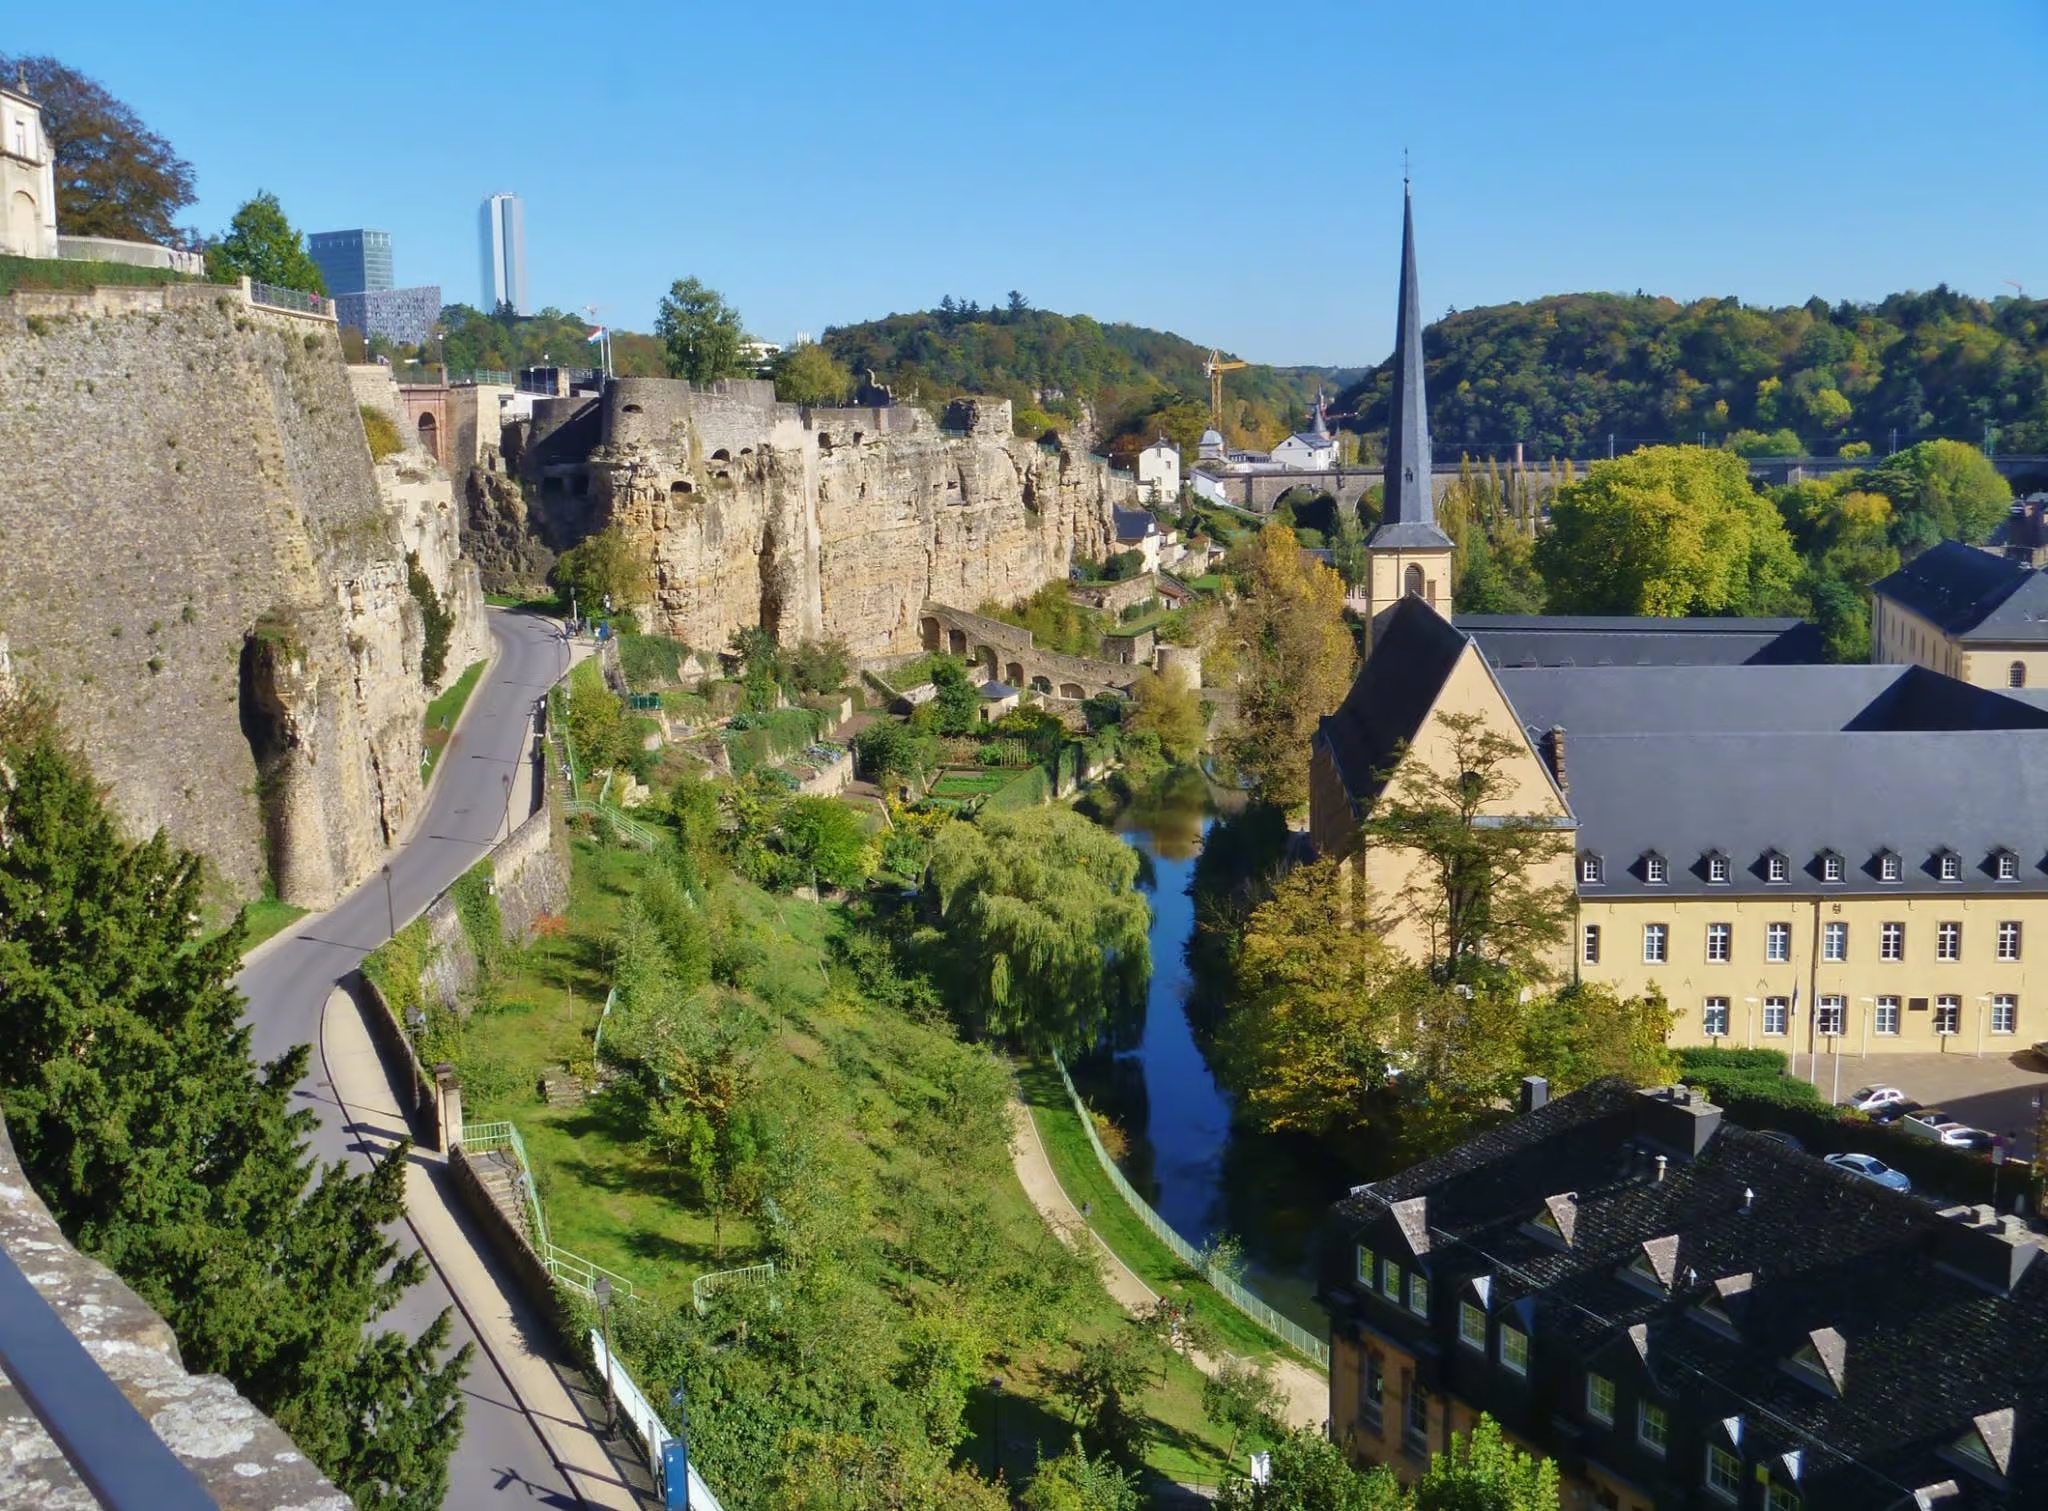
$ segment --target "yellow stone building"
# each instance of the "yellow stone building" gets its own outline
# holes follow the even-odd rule
[[[1873,662],[1918,664],[1977,686],[2017,690],[2048,688],[2048,574],[2013,559],[1950,540],[1930,549],[1873,586],[1871,612]]]

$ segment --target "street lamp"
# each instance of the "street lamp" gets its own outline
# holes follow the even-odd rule
[[[504,793],[504,806],[506,833],[505,838],[509,840],[512,828],[511,811],[512,787],[512,775],[508,772],[503,775],[502,781]]]
[[[992,1425],[990,1460],[992,1481],[1000,1475],[1000,1403],[1005,1382],[998,1376],[991,1379],[990,1384],[992,1407]]]
[[[609,1338],[609,1317],[612,1289],[609,1279],[599,1275],[592,1290],[600,1312],[605,1358],[606,1431],[608,1435],[615,1431],[616,1424],[612,1377],[612,1356]]]
[[[386,891],[387,909],[388,938],[395,938],[396,931],[395,916],[395,908],[392,895],[392,877],[391,866],[387,863],[381,866],[381,873]]]
[[[420,1055],[420,1040],[426,1025],[426,1016],[418,1004],[408,1005],[405,1011],[405,1018],[412,1037],[415,1059]]]

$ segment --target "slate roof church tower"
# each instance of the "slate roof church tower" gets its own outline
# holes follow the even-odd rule
[[[1418,596],[1447,617],[1450,612],[1453,543],[1436,523],[1432,487],[1432,458],[1428,424],[1422,318],[1416,267],[1411,194],[1404,178],[1404,212],[1396,342],[1394,350],[1382,521],[1369,540],[1366,586],[1368,636],[1372,620],[1404,596]]]

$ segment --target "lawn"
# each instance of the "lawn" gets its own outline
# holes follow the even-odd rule
[[[245,954],[307,915],[307,909],[268,896],[248,903],[242,907],[240,915],[245,928]]]
[[[441,752],[448,742],[455,724],[488,663],[480,660],[467,667],[456,681],[429,703],[426,712],[421,776],[423,784],[430,779]]]
[[[695,1276],[763,1258],[762,1236],[749,1221],[727,1217],[722,1257],[714,1254],[712,1222],[687,1181],[648,1149],[632,1119],[607,1097],[576,1108],[548,1108],[540,1097],[539,1078],[571,1065],[587,1076],[607,980],[602,943],[646,871],[664,859],[576,837],[567,930],[515,954],[495,995],[501,1006],[475,1018],[453,1047],[468,1094],[469,1119],[515,1121],[532,1159],[553,1242],[631,1279],[642,1296],[660,1302],[686,1301]],[[796,1072],[839,1083],[849,1106],[860,1108],[861,1140],[886,1180],[895,1147],[883,1111],[902,1097],[905,1077],[937,1030],[849,996],[847,975],[828,950],[841,913],[836,906],[774,896],[738,879],[726,879],[716,893],[731,929],[759,950],[748,979],[753,996],[776,1015],[780,1047],[801,1064]],[[1073,1433],[1051,1373],[1069,1354],[1057,1343],[999,1360],[1001,1398],[984,1388],[970,1404],[961,1460],[987,1467],[993,1417],[1001,1412],[1002,1465],[1012,1485],[1023,1481],[1036,1457],[1061,1453]],[[1227,1440],[1202,1417],[1199,1373],[1177,1357],[1144,1402],[1156,1425],[1146,1467],[1164,1478],[1213,1482],[1228,1469],[1220,1453]],[[989,1193],[993,1217],[1013,1250],[1047,1241],[1042,1221],[1013,1177]],[[1069,1322],[1068,1340],[1094,1339],[1131,1323],[1104,1290],[1090,1289]],[[889,1284],[907,1302],[916,1278],[896,1276]]]
[[[941,773],[930,790],[929,796],[959,800],[989,795],[1001,789],[1017,776],[1017,769],[995,768],[948,768]]]
[[[1018,1082],[1058,1181],[1076,1205],[1088,1203],[1090,1225],[1127,1266],[1160,1295],[1193,1297],[1197,1316],[1213,1329],[1222,1348],[1232,1353],[1264,1360],[1278,1354],[1300,1357],[1224,1299],[1147,1229],[1104,1173],[1055,1068],[1045,1061],[1020,1065]]]
[[[497,607],[530,612],[555,617],[561,616],[566,607],[552,591],[544,588],[536,588],[510,592],[487,592],[484,596],[487,604]]]

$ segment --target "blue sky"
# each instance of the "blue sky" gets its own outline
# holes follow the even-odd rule
[[[189,218],[212,231],[255,189],[275,190],[302,231],[376,225],[393,233],[399,278],[476,301],[476,204],[497,188],[525,197],[532,298],[643,331],[670,280],[693,273],[723,291],[768,339],[964,296],[987,302],[1016,287],[1040,306],[1160,327],[1267,362],[1366,363],[1390,347],[1403,146],[1412,152],[1426,312],[1594,288],[1740,297],[1753,303],[1867,297],[1944,281],[1976,294],[2048,293],[2048,175],[2038,78],[2048,57],[2048,7],[2038,0],[1731,1],[1712,7],[1569,0],[1554,6],[1459,0],[1321,5],[838,3],[313,8],[104,0],[89,7],[23,6],[5,28],[8,49],[51,53],[101,79],[194,163],[202,198]]]

